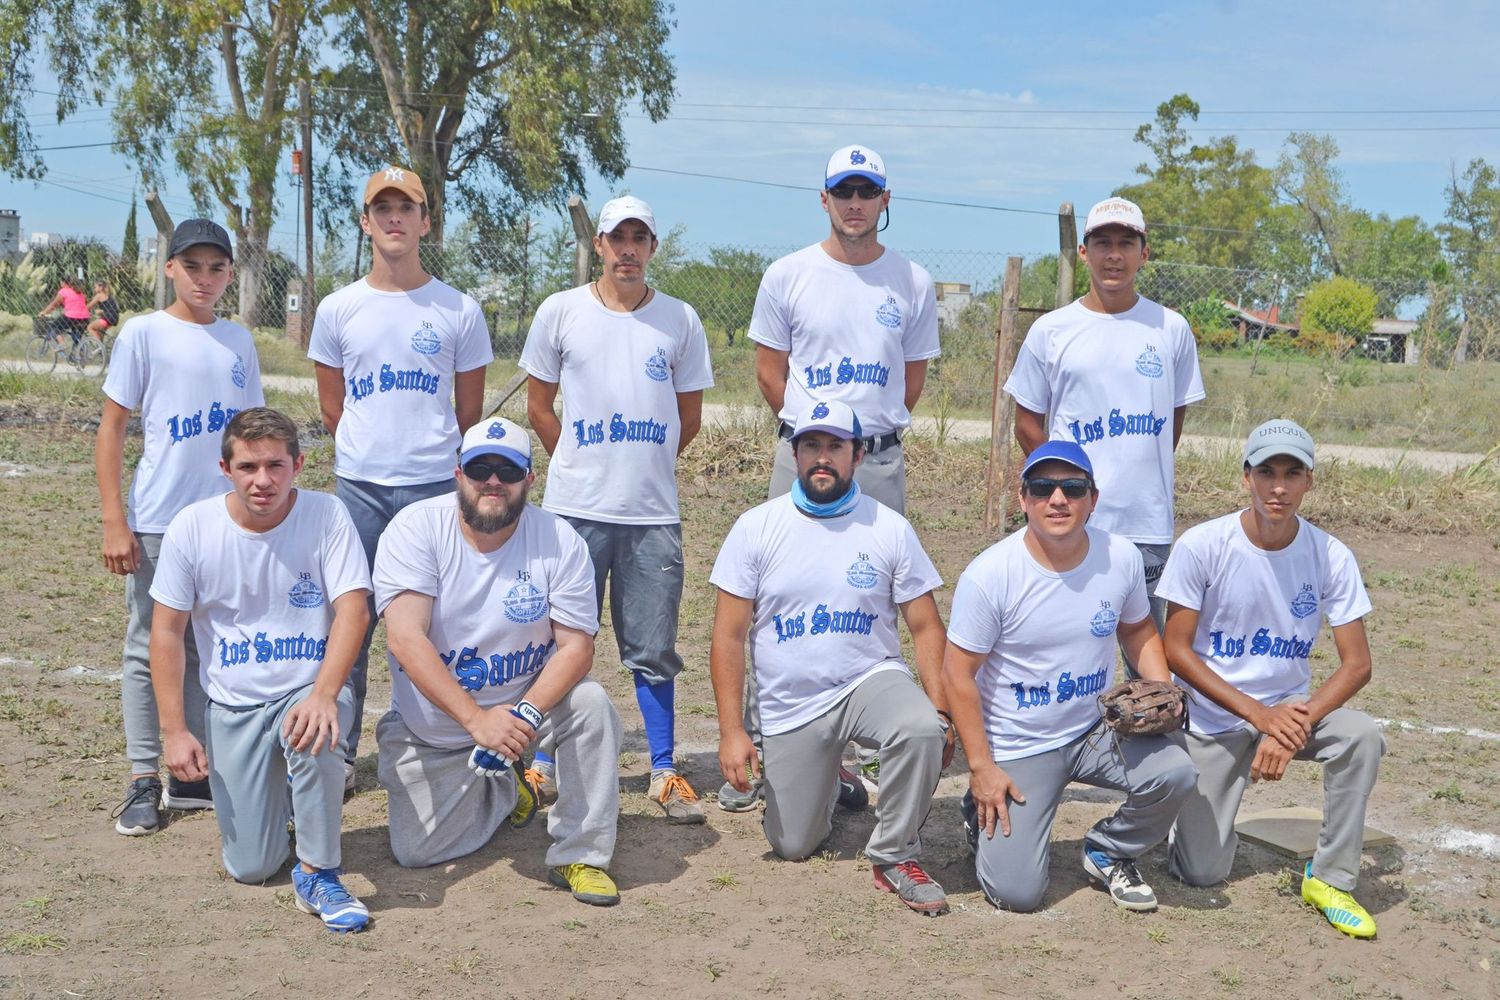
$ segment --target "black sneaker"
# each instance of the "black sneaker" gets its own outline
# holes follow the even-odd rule
[[[155,776],[145,776],[133,779],[122,802],[111,812],[111,818],[116,820],[116,832],[126,836],[145,836],[156,832],[160,827],[160,818],[158,802],[162,795],[161,781]]]
[[[860,812],[866,809],[869,801],[868,793],[859,777],[847,768],[840,767],[837,772],[838,789],[837,804],[848,811]]]
[[[964,830],[966,847],[970,855],[976,857],[979,843],[980,824],[976,805],[971,792],[966,791],[960,804]]]
[[[207,779],[193,782],[184,782],[174,778],[169,778],[165,792],[162,797],[161,804],[163,808],[187,811],[213,808],[213,802],[209,783]]]
[[[1087,874],[1109,892],[1117,906],[1127,910],[1145,912],[1157,910],[1157,900],[1152,889],[1140,875],[1133,860],[1112,858],[1085,842],[1083,853],[1083,865]]]

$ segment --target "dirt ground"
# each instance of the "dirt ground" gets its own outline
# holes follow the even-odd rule
[[[87,424],[0,404],[0,519],[6,544],[0,584],[0,994],[7,996],[275,996],[796,997],[1455,997],[1496,996],[1500,965],[1500,789],[1500,675],[1496,675],[1500,553],[1489,534],[1340,531],[1361,559],[1377,610],[1369,620],[1377,674],[1356,705],[1388,722],[1389,749],[1368,818],[1397,842],[1366,855],[1358,895],[1378,920],[1378,941],[1351,942],[1300,903],[1292,862],[1244,844],[1227,885],[1197,890],[1172,881],[1159,848],[1141,864],[1163,903],[1154,915],[1124,914],[1088,884],[1078,862],[1082,834],[1118,797],[1075,786],[1058,813],[1046,909],[1030,916],[997,912],[984,901],[963,846],[958,804],[967,781],[959,762],[944,775],[924,836],[926,867],[947,888],[954,912],[937,920],[915,916],[875,889],[862,850],[873,815],[840,813],[823,855],[796,865],[769,858],[756,814],[731,815],[711,806],[706,826],[667,827],[645,795],[647,756],[630,685],[605,630],[595,672],[615,696],[627,729],[618,848],[612,869],[624,898],[614,909],[588,908],[545,883],[545,824],[501,834],[474,856],[428,870],[401,870],[389,855],[383,793],[375,782],[373,727],[389,696],[385,667],[374,666],[359,789],[344,811],[347,881],[376,917],[367,934],[337,937],[294,909],[285,876],[264,887],[237,885],[222,872],[212,814],[178,815],[161,834],[136,840],[117,836],[108,815],[125,786],[116,673],[123,620],[122,583],[97,569],[97,502]],[[689,582],[680,631],[688,670],[679,682],[679,752],[686,776],[708,798],[717,787],[716,726],[705,661],[712,606],[707,570],[731,518],[761,497],[765,456],[723,438],[691,450],[683,487]],[[913,521],[949,585],[983,545],[974,473],[978,451],[912,449]],[[1246,808],[1321,803],[1320,783],[1312,765],[1295,765],[1283,783],[1252,787]],[[327,484],[327,448],[312,455],[303,485]],[[1316,667],[1331,670],[1326,637]]]

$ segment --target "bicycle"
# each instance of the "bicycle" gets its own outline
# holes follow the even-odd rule
[[[61,361],[71,368],[73,374],[92,379],[102,378],[107,365],[106,351],[102,343],[86,333],[87,321],[62,318],[33,317],[33,335],[25,349],[25,361],[29,371],[40,374],[51,374]],[[58,335],[66,333],[71,339],[71,345],[58,342]]]

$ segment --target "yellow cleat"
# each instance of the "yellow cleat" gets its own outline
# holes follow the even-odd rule
[[[580,863],[575,863],[551,868],[548,877],[551,884],[559,888],[570,890],[574,898],[589,905],[610,906],[617,904],[620,899],[616,885],[608,874],[600,868]]]
[[[1371,915],[1350,893],[1332,886],[1311,874],[1311,861],[1305,868],[1302,890],[1302,899],[1319,910],[1334,927],[1343,933],[1358,939],[1373,939],[1376,935],[1376,925]]]
[[[508,818],[508,823],[512,829],[520,829],[530,824],[540,810],[540,795],[538,785],[531,777],[537,772],[527,770],[517,775],[516,788],[516,803]]]

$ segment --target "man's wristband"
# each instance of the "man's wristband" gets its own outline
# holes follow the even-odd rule
[[[545,716],[537,707],[528,701],[523,699],[511,709],[511,713],[516,717],[527,723],[535,730],[539,729],[543,723]]]

